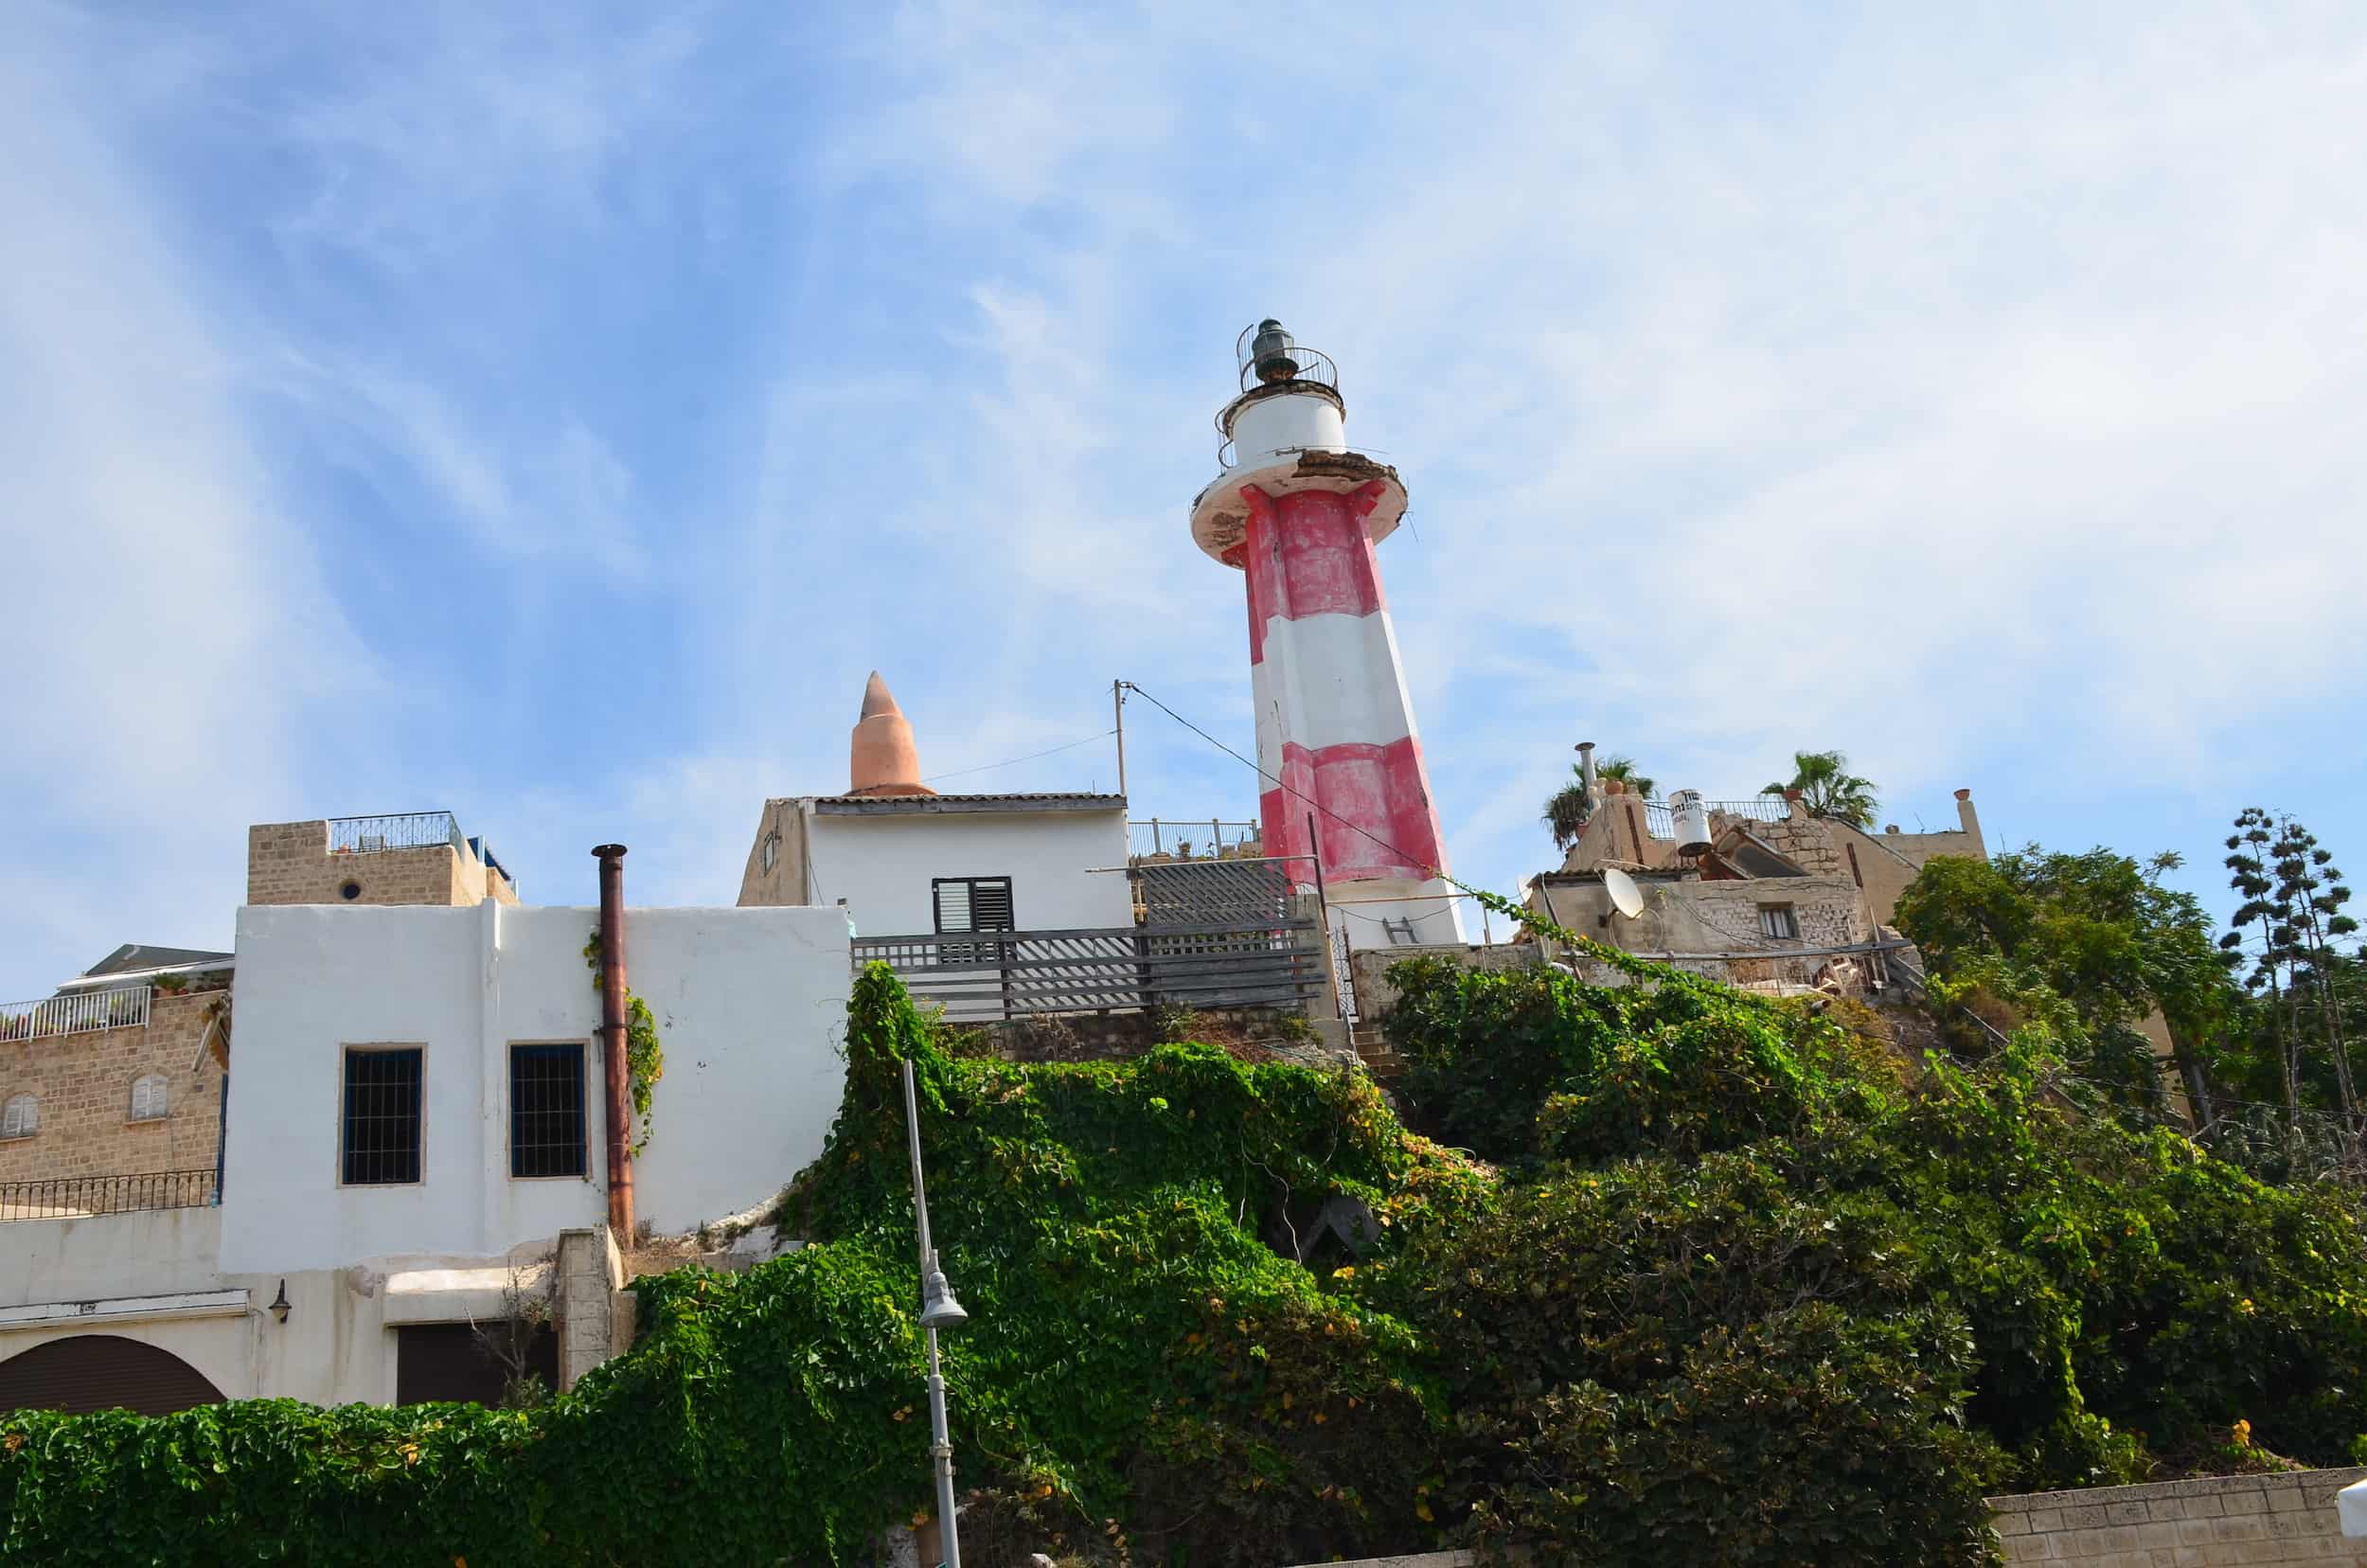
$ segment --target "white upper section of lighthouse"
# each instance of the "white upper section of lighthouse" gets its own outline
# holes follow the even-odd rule
[[[1275,327],[1281,345],[1260,360],[1253,357],[1249,333],[1242,334],[1241,379],[1246,389],[1219,414],[1217,423],[1226,441],[1219,457],[1223,471],[1195,500],[1191,520],[1195,541],[1210,556],[1237,567],[1247,519],[1241,488],[1254,484],[1276,497],[1309,489],[1344,493],[1379,479],[1384,490],[1364,520],[1367,536],[1377,543],[1394,531],[1405,509],[1406,494],[1395,470],[1353,451],[1344,439],[1344,403],[1336,386],[1336,373],[1326,356],[1297,347]]]

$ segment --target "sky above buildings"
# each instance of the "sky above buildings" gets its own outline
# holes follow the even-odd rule
[[[0,996],[39,994],[123,941],[228,946],[248,822],[448,807],[494,845],[534,902],[594,900],[592,844],[623,840],[634,901],[730,903],[763,797],[839,789],[866,672],[884,670],[943,789],[1111,789],[1107,739],[988,770],[1109,729],[1111,680],[1129,678],[1243,752],[1252,742],[1242,584],[1188,543],[1240,327],[1270,312],[1340,362],[1352,439],[1401,468],[1413,507],[1382,562],[1455,872],[1504,892],[1554,859],[1538,810],[1586,738],[1714,797],[1751,793],[1801,748],[1844,748],[1904,829],[1949,825],[1952,787],[1971,786],[1993,841],[2180,850],[2216,902],[2222,824],[2251,802],[2298,811],[2356,869],[2365,864],[2367,409],[2367,15],[2355,7],[1105,7],[684,5],[151,6],[18,1],[0,9]],[[1255,775],[1140,702],[1127,724],[1136,815],[1247,817]]]

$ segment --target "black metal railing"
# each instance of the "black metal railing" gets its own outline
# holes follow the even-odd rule
[[[917,1000],[938,1004],[954,1021],[976,1022],[1046,1014],[1146,1009],[1162,1006],[1302,1007],[1327,984],[1313,920],[1211,922],[1063,931],[952,933],[856,938],[851,947],[856,970],[877,960],[893,968]]]
[[[217,1171],[205,1169],[0,1182],[0,1221],[78,1218],[97,1215],[211,1206],[220,1201]]]
[[[1292,342],[1284,354],[1290,365],[1289,373],[1270,383],[1261,372],[1256,358],[1244,348],[1239,354],[1237,385],[1246,394],[1262,385],[1292,383],[1309,383],[1337,390],[1340,383],[1336,364],[1327,353]]]
[[[361,853],[444,846],[464,853],[467,846],[454,813],[446,811],[328,819],[330,853]]]
[[[1789,804],[1782,796],[1761,796],[1746,800],[1703,801],[1705,812],[1767,823],[1786,821],[1789,816]],[[1675,836],[1674,808],[1668,802],[1647,801],[1646,805],[1646,832],[1655,839],[1669,839]]]

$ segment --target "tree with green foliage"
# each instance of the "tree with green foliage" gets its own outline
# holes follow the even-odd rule
[[[1567,849],[1582,833],[1594,807],[1586,793],[1582,764],[1572,764],[1572,779],[1546,801],[1541,818],[1552,831],[1557,848]],[[1596,771],[1598,779],[1618,779],[1638,796],[1649,800],[1656,792],[1656,780],[1641,775],[1632,759],[1616,754],[1599,761]]]
[[[1400,1085],[1409,1119],[1504,1163],[1512,1185],[1476,1225],[1419,1237],[1373,1276],[1410,1284],[1397,1309],[1455,1346],[1447,1363],[1480,1368],[1451,1395],[1467,1424],[1486,1410],[1508,1443],[1525,1419],[1522,1468],[1500,1472],[1477,1506],[1485,1522],[1525,1521],[1582,1559],[1628,1560],[1647,1532],[1699,1530],[1682,1507],[1637,1519],[1649,1478],[1615,1469],[1653,1453],[1731,1456],[1745,1440],[1812,1442],[1789,1432],[1695,1431],[1717,1407],[1703,1389],[1667,1382],[1702,1343],[1788,1344],[1775,1327],[1809,1302],[1842,1314],[1817,1330],[1825,1354],[1915,1364],[1932,1377],[1924,1416],[1960,1407],[1980,1446],[1931,1461],[1951,1486],[1984,1472],[1996,1486],[2073,1487],[2261,1462],[2253,1441],[2311,1463],[2345,1463],[2367,1425],[2367,1308],[2349,1282],[2367,1258],[2359,1201],[2328,1185],[2282,1189],[2258,1181],[2166,1128],[2133,1129],[2073,1110],[2053,1092],[2048,1035],[2022,1027],[2005,1051],[1969,1069],[1932,1062],[1911,1086],[1902,1063],[1803,1010],[1670,978],[1605,994],[1551,970],[1488,975],[1416,960],[1392,970],[1404,1000],[1389,1027],[1414,1066]],[[1594,1220],[1539,1228],[1611,1197],[1635,1204],[1647,1193],[1658,1222],[1682,1233],[1653,1244]],[[1859,1494],[1849,1509],[1828,1498],[1838,1539],[1914,1515],[1904,1499]],[[1723,1480],[1731,1495],[1803,1498],[1803,1476],[1775,1467]],[[1539,1393],[1511,1398],[1486,1381],[1491,1345],[1510,1369],[1534,1364]],[[1700,1540],[1668,1561],[1806,1561],[1802,1543],[1728,1559]],[[1524,1126],[1508,1104],[1477,1117],[1472,1080],[1511,1088],[1532,1110]],[[1912,1456],[1938,1439],[1900,1406],[1889,1439]],[[1851,1337],[1868,1320],[1908,1327],[1913,1349]],[[1862,1560],[1977,1561],[1935,1545]],[[1683,1413],[1623,1434],[1616,1417],[1628,1409]],[[1582,1440],[1546,1441],[1582,1414]],[[1815,1383],[1784,1396],[1820,1409]],[[1429,1295],[1441,1279],[1463,1279],[1467,1291]],[[1705,1026],[1725,1039],[1719,1049],[1698,1049]],[[1522,1216],[1520,1239],[1488,1239]]]
[[[1816,753],[1795,752],[1795,774],[1789,782],[1772,782],[1763,787],[1762,793],[1778,794],[1798,791],[1810,813],[1871,829],[1878,806],[1877,792],[1870,780],[1849,774],[1846,755],[1837,750]]]
[[[2211,919],[2193,896],[2164,885],[2162,876],[2180,863],[2171,854],[2143,864],[2102,847],[2073,855],[2033,846],[1987,860],[1935,856],[1898,898],[1894,918],[1900,932],[1918,945],[1942,1000],[1985,997],[2004,1006],[2010,1021],[2049,1029],[2053,1048],[2075,1074],[2100,1085],[2126,1107],[2162,1109],[2153,1052],[2141,1025],[2157,1008],[2164,1019],[2192,1109],[2199,1123],[2211,1120],[2210,1055],[2234,1004],[2224,960],[2214,944]]]
[[[930,1490],[899,1071],[913,1064],[938,1246],[972,1316],[944,1349],[969,1545],[982,1563],[1053,1553],[1089,1564],[1261,1565],[1468,1542],[1489,1554],[1664,1568],[1993,1564],[1984,1493],[2280,1463],[2345,1461],[2367,1430],[2367,1242],[2353,1195],[2332,1185],[2272,1188],[2171,1133],[2079,1114],[2048,1091],[2047,1037],[2027,1027],[1988,1061],[1917,1073],[1834,1021],[1539,927],[1630,983],[1600,988],[1551,968],[1481,974],[1431,959],[1396,968],[1407,1115],[1471,1146],[1490,1166],[1408,1131],[1361,1072],[1244,1062],[1206,1045],[1162,1044],[1133,1061],[1027,1065],[960,1055],[881,966],[859,976],[846,1017],[845,1096],[823,1154],[783,1194],[778,1223],[809,1245],[739,1275],[690,1268],[641,1280],[635,1346],[530,1411],[240,1402],[166,1416],[0,1414],[0,1553],[29,1562],[865,1563],[878,1532],[928,1507]]]
[[[2300,1135],[2314,1074],[2326,1081],[2348,1138],[2355,1142],[2362,1130],[2351,1042],[2361,1031],[2349,1021],[2358,1014],[2359,955],[2340,953],[2336,941],[2358,932],[2358,921],[2343,911],[2352,895],[2331,855],[2299,821],[2254,807],[2240,812],[2226,842],[2230,886],[2243,898],[2219,942],[2231,964],[2251,957],[2245,988],[2263,1004],[2254,1012],[2276,1065],[2289,1132]]]

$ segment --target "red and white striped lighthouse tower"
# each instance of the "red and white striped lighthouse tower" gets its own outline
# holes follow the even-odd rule
[[[1268,855],[1293,857],[1295,880],[1312,882],[1311,849],[1335,903],[1346,904],[1351,945],[1367,948],[1412,940],[1448,942],[1462,940],[1435,811],[1374,547],[1397,526],[1407,493],[1395,470],[1347,449],[1344,437],[1344,406],[1329,357],[1296,344],[1270,318],[1241,334],[1239,393],[1219,415],[1225,472],[1197,497],[1191,517],[1195,542],[1213,558],[1245,572],[1264,840]]]

